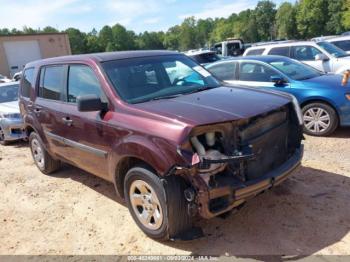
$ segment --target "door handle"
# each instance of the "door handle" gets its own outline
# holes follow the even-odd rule
[[[67,125],[68,126],[72,126],[73,122],[74,121],[69,118],[69,117],[66,117],[62,118],[63,123]]]

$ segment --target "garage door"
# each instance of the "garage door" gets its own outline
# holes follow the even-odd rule
[[[13,74],[22,70],[26,63],[36,60],[41,59],[41,54],[38,41],[7,41],[3,43],[8,63],[11,76],[13,76]]]

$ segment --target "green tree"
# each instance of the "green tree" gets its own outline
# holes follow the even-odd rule
[[[344,26],[342,22],[342,14],[343,14],[346,1],[344,0],[328,0],[328,19],[329,19],[326,24],[326,28],[329,33],[332,34],[339,34],[343,32],[344,30]]]
[[[289,2],[285,2],[280,5],[280,6],[277,11],[276,16],[276,20],[277,38],[282,39],[282,38],[291,39],[297,37],[296,18],[296,7],[290,3]]]
[[[98,38],[100,45],[101,46],[103,50],[108,51],[113,51],[111,50],[107,50],[107,46],[110,48],[108,49],[113,49],[113,37],[112,28],[109,26],[104,26],[100,31],[98,35]]]
[[[176,25],[176,26],[169,28],[164,37],[163,44],[164,45],[166,49],[175,50],[179,50],[180,34],[180,30],[181,30],[179,25]]]
[[[342,15],[342,25],[344,26],[344,30],[346,31],[350,30],[350,0],[346,0],[345,2],[344,0],[344,4],[343,9],[344,11]]]
[[[274,26],[275,24],[276,6],[272,1],[268,0],[261,0],[263,1],[259,1],[255,9],[255,16],[259,35],[262,40],[270,40],[274,38],[275,37]]]
[[[328,34],[326,27],[328,16],[328,0],[300,0],[298,5],[297,16],[297,26],[299,33],[302,38],[309,38],[321,35],[325,35]]]
[[[50,26],[47,26],[43,28],[42,31],[44,33],[57,33],[60,31],[55,28]]]
[[[145,31],[145,32],[139,35],[137,39],[137,45],[139,49],[148,50],[156,49],[161,50],[159,49],[164,49],[163,41],[164,35],[162,32],[149,32]]]
[[[73,28],[69,28],[64,31],[68,34],[68,35],[70,42],[71,49],[73,54],[79,54],[86,53],[87,50],[86,45],[86,34],[77,29]]]
[[[132,31],[127,31],[126,28],[119,24],[117,24],[112,27],[112,30],[113,38],[112,43],[113,51],[131,50],[135,49],[136,45],[135,44],[135,39],[136,37],[134,32]]]
[[[180,50],[186,50],[195,48],[199,47],[199,46],[196,40],[196,21],[193,16],[188,18],[186,18],[180,26],[179,45]]]

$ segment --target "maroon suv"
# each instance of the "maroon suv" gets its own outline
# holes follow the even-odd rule
[[[118,195],[125,199],[134,220],[143,231],[152,238],[163,239],[190,238],[197,234],[192,224],[195,217],[210,218],[227,212],[242,205],[246,200],[278,184],[287,178],[300,163],[303,154],[301,117],[298,105],[293,97],[282,93],[273,93],[238,87],[224,87],[203,68],[186,56],[176,52],[162,51],[133,51],[70,56],[48,59],[27,64],[21,81],[20,96],[20,106],[35,163],[42,173],[49,174],[57,170],[62,162],[74,165],[113,183]]]

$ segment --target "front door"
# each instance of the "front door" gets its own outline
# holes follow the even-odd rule
[[[330,64],[329,60],[324,61],[322,60],[316,60],[316,56],[319,55],[323,55],[323,52],[317,48],[313,46],[305,45],[302,46],[293,46],[291,50],[291,56],[292,58],[302,62],[311,66],[322,72],[330,72],[331,70]]]
[[[64,104],[61,110],[62,116],[61,120],[62,130],[61,136],[65,139],[66,149],[63,156],[69,161],[89,172],[107,179],[108,175],[108,155],[110,152],[111,144],[115,139],[115,134],[111,128],[104,119],[105,114],[101,112],[79,112],[77,106],[77,100],[78,96],[87,95],[97,95],[104,102],[108,102],[102,90],[99,80],[90,66],[79,64],[68,65],[66,97]]]
[[[272,81],[272,78],[277,77],[284,79],[284,77],[278,72],[272,68],[266,65],[259,62],[249,61],[241,61],[239,64],[238,74],[236,75],[237,80],[226,81],[232,84],[246,85],[252,87],[262,88],[275,89],[273,90],[283,91],[283,88],[289,86],[289,82],[282,85],[276,85],[276,83]]]

